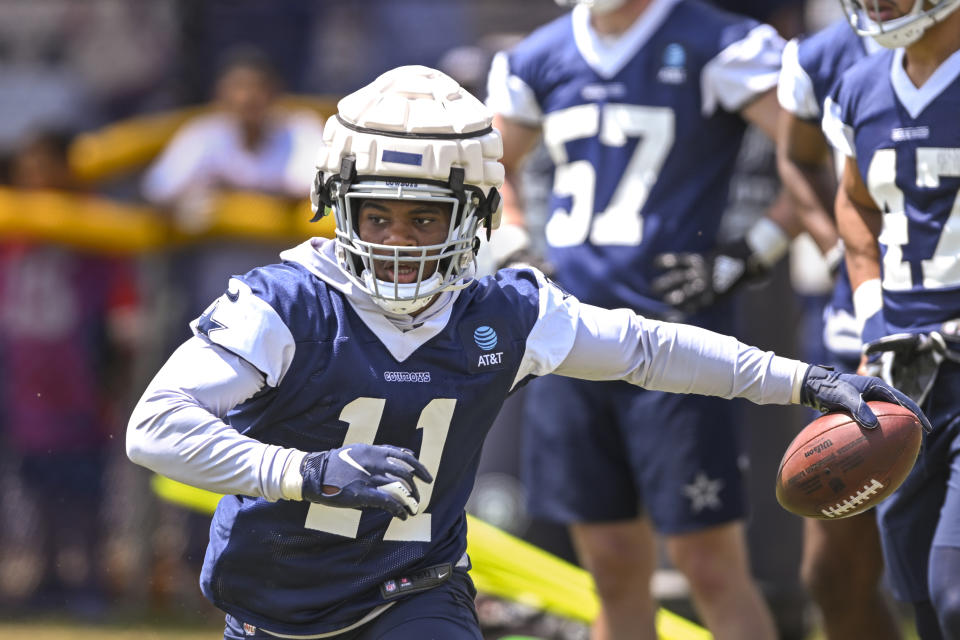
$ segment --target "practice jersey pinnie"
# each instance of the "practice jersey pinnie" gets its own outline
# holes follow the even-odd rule
[[[941,323],[960,316],[960,129],[957,125],[960,112],[960,52],[945,61],[919,90],[904,72],[902,48],[870,56],[846,72],[826,105],[822,128],[832,144],[849,157],[855,157],[859,171],[884,219],[879,242],[882,253],[881,268],[885,319],[888,333],[939,329]]]
[[[737,111],[776,85],[783,42],[770,27],[693,0],[655,0],[633,26],[611,45],[592,31],[588,8],[581,6],[536,31],[512,51],[498,55],[491,68],[488,104],[493,110],[512,120],[542,126],[543,139],[556,167],[545,229],[550,262],[556,267],[556,280],[584,302],[612,308],[628,307],[650,316],[666,316],[673,311],[650,291],[654,257],[662,252],[705,251],[716,246],[718,226],[727,201],[728,186],[746,124]],[[699,322],[716,328],[719,318],[704,317]]]
[[[343,629],[385,602],[380,591],[385,576],[399,576],[442,563],[454,565],[465,558],[465,504],[472,488],[483,440],[517,376],[526,341],[538,317],[540,290],[533,271],[505,271],[462,290],[445,327],[423,344],[407,352],[392,352],[380,336],[401,332],[380,314],[381,325],[369,327],[340,293],[296,262],[260,268],[230,282],[230,290],[195,323],[197,332],[248,360],[264,373],[268,385],[228,414],[226,421],[239,432],[263,442],[308,451],[330,450],[348,443],[390,444],[411,449],[435,477],[432,484],[419,483],[420,513],[401,522],[382,511],[338,508],[303,502],[236,496],[222,497],[212,521],[210,543],[201,576],[202,590],[215,604],[237,618],[278,633],[314,634]],[[281,344],[296,345],[292,355],[275,350]],[[411,341],[394,340],[399,347],[410,350]]]

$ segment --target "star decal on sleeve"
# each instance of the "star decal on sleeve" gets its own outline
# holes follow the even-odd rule
[[[219,300],[205,313],[197,320],[197,331],[202,334],[207,335],[212,331],[226,328],[226,326],[214,319],[213,314],[215,313],[219,303]]]

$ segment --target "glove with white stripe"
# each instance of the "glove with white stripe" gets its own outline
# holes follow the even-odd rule
[[[802,404],[822,412],[837,411],[846,411],[864,428],[875,428],[879,424],[876,416],[867,404],[868,401],[883,401],[901,405],[916,415],[924,429],[928,433],[932,431],[932,425],[917,404],[903,393],[876,377],[840,373],[818,365],[811,365],[807,370],[802,383],[800,400]]]
[[[361,509],[366,508],[382,509],[403,520],[417,513],[419,506],[419,495],[414,478],[430,483],[434,480],[426,468],[408,449],[387,445],[351,444],[337,449],[307,454],[300,465],[300,471],[303,478],[302,495],[308,501],[337,507]]]

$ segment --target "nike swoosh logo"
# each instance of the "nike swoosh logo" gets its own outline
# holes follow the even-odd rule
[[[225,295],[230,301],[235,303],[238,299],[240,294],[239,290],[235,291],[232,291],[228,289],[225,293]]]
[[[449,573],[447,572],[441,572],[443,573],[438,573],[437,578],[438,579],[442,579]]]
[[[349,448],[342,450],[338,453],[338,457],[345,462],[351,466],[357,469],[367,475],[371,475],[366,469],[352,458],[349,453],[351,448]]]

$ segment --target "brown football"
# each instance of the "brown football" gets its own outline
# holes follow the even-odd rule
[[[846,412],[834,412],[823,415],[806,426],[789,445],[780,463],[776,483],[776,496],[780,504],[790,512],[809,518],[832,519],[847,517],[866,511],[888,496],[902,483],[915,463],[922,441],[922,426],[913,413],[897,404],[875,401],[868,403],[880,421],[876,429],[863,429]]]

